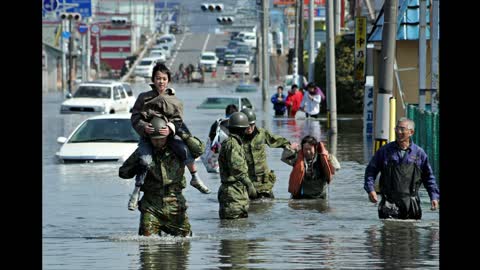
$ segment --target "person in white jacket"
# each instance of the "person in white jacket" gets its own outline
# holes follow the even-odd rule
[[[304,95],[302,101],[300,105],[300,110],[304,112],[305,112],[307,118],[308,117],[316,118],[320,117],[320,109],[321,95],[319,92],[320,87],[319,89],[313,82],[309,82],[307,86],[307,91]]]

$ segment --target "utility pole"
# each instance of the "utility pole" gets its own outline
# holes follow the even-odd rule
[[[100,66],[101,68],[100,53],[100,33],[97,33],[96,36],[96,60],[96,79],[100,79],[101,77],[100,71],[101,72]]]
[[[310,36],[309,42],[310,40],[309,49],[309,65],[308,78],[309,82],[313,82],[314,80],[314,73],[315,53],[315,41],[314,20],[314,1],[310,0],[309,5],[309,38]]]
[[[432,10],[430,18],[431,28],[430,34],[431,52],[431,112],[437,112],[438,108],[437,93],[439,73],[438,62],[439,53],[438,48],[439,44],[438,33],[439,21],[438,23],[439,17],[439,0],[432,0]]]
[[[302,76],[306,75],[305,74],[304,68],[303,53],[303,34],[304,14],[304,2],[303,0],[299,0],[300,4],[299,13],[299,28],[298,32],[299,42],[297,49],[298,49],[298,73]],[[299,80],[299,88],[303,87],[303,80]]]
[[[294,56],[293,59],[293,83],[298,85],[300,87],[299,75],[298,66],[299,52],[298,54],[299,42],[299,20],[300,22],[299,16],[301,16],[300,10],[300,6],[299,1],[296,1],[295,6],[295,29],[294,27],[295,33]]]
[[[73,56],[74,44],[74,40],[72,30],[73,29],[72,24],[73,24],[72,19],[68,19],[69,29],[70,34],[69,45],[69,72],[68,87],[68,91],[71,95],[72,92],[74,80],[74,69],[75,65]]]
[[[263,71],[262,74],[262,100],[264,105],[264,109],[266,109],[267,97],[268,90],[269,86],[269,55],[267,46],[268,44],[268,39],[269,17],[268,13],[269,1],[267,0],[262,0],[262,10],[263,14],[262,19],[262,41],[263,39],[262,48],[263,46],[262,53],[262,59],[263,65],[261,66]]]
[[[81,35],[81,40],[82,48],[80,58],[81,56],[81,75],[82,81],[86,81],[86,71],[85,73],[86,67],[86,56],[87,52],[86,47],[86,37],[85,35]]]
[[[377,97],[376,107],[375,140],[374,148],[375,152],[382,146],[388,142],[389,136],[389,120],[390,116],[389,109],[389,100],[392,95],[393,89],[394,63],[395,59],[396,41],[397,12],[398,4],[397,0],[386,0],[384,4],[384,21],[382,35],[382,46],[381,57],[382,63],[380,68],[379,87],[379,91]]]
[[[420,7],[419,30],[419,87],[419,109],[425,110],[426,106],[426,90],[427,92],[426,85],[426,55],[427,51],[426,44],[426,0],[420,0]]]
[[[86,80],[89,81],[91,80],[90,76],[91,72],[91,52],[92,54],[91,45],[91,32],[90,28],[91,22],[92,21],[91,18],[88,18],[87,21],[87,27],[86,44]]]
[[[335,67],[335,60],[334,19],[334,5],[333,0],[326,0],[326,13],[327,41],[326,55],[327,83],[327,93],[329,108],[327,108],[327,117],[331,134],[332,133],[337,133],[337,122],[336,99],[336,83],[335,76],[336,72]]]
[[[61,20],[62,25],[61,30],[62,28],[61,40],[62,60],[61,58],[62,66],[62,90],[64,95],[66,94],[67,90],[67,81],[66,76],[67,78],[66,59],[66,46],[68,41],[64,38],[63,33],[64,31],[65,33],[67,28],[67,24],[66,20]]]
[[[340,33],[341,15],[341,1],[343,0],[334,0],[335,5],[334,9],[335,13],[335,18],[334,22],[335,28],[334,27],[335,36],[339,35]]]

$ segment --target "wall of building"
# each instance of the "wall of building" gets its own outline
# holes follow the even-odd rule
[[[397,41],[396,56],[398,69],[411,68],[415,68],[411,70],[400,71],[399,74],[401,85],[404,95],[404,102],[410,104],[418,104],[419,94],[419,78],[418,71],[419,73],[418,52],[418,41]],[[376,44],[376,47],[374,55],[374,80],[375,98],[378,91],[379,80],[380,74],[380,69],[382,64],[381,57],[381,44]],[[406,112],[406,107],[403,111],[402,103],[397,82],[394,78],[394,83],[393,92],[396,99],[397,108],[396,112],[397,119],[400,117],[405,116]],[[427,57],[426,66],[427,70],[426,86],[427,90],[430,86],[430,65],[431,62],[430,57],[430,47],[428,43],[427,48]],[[431,103],[430,94],[427,91],[426,98],[427,104]]]

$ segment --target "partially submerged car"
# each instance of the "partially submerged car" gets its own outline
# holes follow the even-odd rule
[[[116,115],[104,115],[91,117],[79,124],[68,137],[58,137],[56,141],[62,145],[58,152],[56,152],[56,156],[61,163],[89,162],[106,161],[124,161],[134,152],[138,144],[139,136],[133,128],[130,119],[131,114],[118,114]]]
[[[198,107],[197,105],[197,109],[220,109],[225,110],[226,106],[230,104],[235,104],[239,110],[246,108],[254,109],[254,107],[248,98],[241,96],[208,96]]]

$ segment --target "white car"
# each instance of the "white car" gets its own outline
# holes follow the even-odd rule
[[[164,53],[166,57],[166,59],[170,59],[171,57],[171,51],[168,46],[160,44],[161,45],[155,45],[151,48],[153,52],[153,50],[159,50],[163,52],[161,53]]]
[[[62,145],[56,155],[57,159],[62,163],[86,162],[99,161],[124,161],[134,152],[138,144],[139,136],[133,128],[130,119],[131,114],[119,114],[115,115],[104,115],[91,117],[79,124],[75,129],[68,137],[58,137],[57,142]]]
[[[120,112],[128,112],[130,108],[129,107],[128,96],[122,83],[113,81],[92,81],[90,82],[80,83],[73,95],[69,94],[67,95],[67,99],[61,104],[60,113],[63,114],[82,114],[91,113],[110,114]]]
[[[166,56],[164,52],[164,50],[154,49],[149,52],[149,58],[157,58],[159,63],[165,63],[166,61]]]
[[[172,48],[175,44],[176,46],[176,39],[175,35],[171,34],[165,34],[163,35],[157,39],[158,41],[162,40],[166,40],[168,42],[166,43],[172,44]]]
[[[216,71],[218,59],[215,53],[216,52],[206,51],[202,53],[199,59],[199,65],[203,68],[205,68],[205,71]]]
[[[250,72],[249,68],[250,66],[250,62],[245,58],[235,58],[233,61],[233,63],[231,69],[231,73],[234,74],[249,74]]]
[[[148,57],[144,58],[139,62],[135,68],[134,73],[135,76],[139,76],[149,78],[152,76],[153,69],[157,63],[158,62],[162,63],[161,62],[157,57]]]

